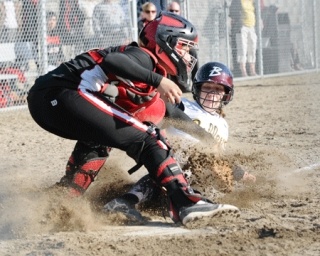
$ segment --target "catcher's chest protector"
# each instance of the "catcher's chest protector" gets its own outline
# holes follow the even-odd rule
[[[142,122],[149,121],[158,124],[163,118],[165,114],[165,105],[159,94],[155,88],[147,84],[140,82],[131,81],[117,76],[109,73],[107,83],[110,84],[116,85],[119,93],[116,99],[115,103],[130,113]],[[100,54],[100,50],[92,50],[88,52],[88,53],[97,64],[102,63],[104,56]],[[118,51],[124,51],[126,46],[122,46]],[[156,62],[156,58],[152,54],[148,52],[148,53]]]

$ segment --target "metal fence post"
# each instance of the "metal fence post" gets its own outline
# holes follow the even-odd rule
[[[132,36],[134,41],[138,42],[138,27],[137,22],[138,24],[137,11],[137,1],[135,0],[129,0],[128,3],[128,4],[131,8],[132,22]]]
[[[230,50],[230,44],[229,35],[230,29],[228,21],[229,11],[229,7],[227,1],[225,0],[224,3],[224,11],[225,17],[226,29],[225,33],[226,39],[226,46],[227,44],[226,50],[227,62],[227,66],[229,67],[231,66],[230,59],[231,61]]]
[[[39,66],[40,74],[43,74],[47,72],[48,70],[48,62],[47,47],[47,43],[46,39],[47,37],[46,10],[46,0],[41,0],[40,3],[40,17],[37,18],[40,18],[40,26],[39,30],[40,34],[40,47]]]
[[[318,52],[319,48],[318,41],[319,36],[318,31],[318,23],[317,16],[318,18],[317,12],[318,10],[316,9],[317,5],[316,0],[313,0],[313,15],[314,25],[313,29],[314,37],[314,42],[315,54],[314,58],[315,64],[315,68],[318,72],[319,66]]]
[[[254,0],[256,1],[257,11],[257,18],[256,16],[257,24],[257,29],[258,35],[257,33],[258,39],[258,56],[260,71],[259,69],[261,77],[264,73],[263,66],[263,56],[262,39],[262,29],[261,22],[262,18],[261,17],[261,7],[260,0]]]

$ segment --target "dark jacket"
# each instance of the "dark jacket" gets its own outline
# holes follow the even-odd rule
[[[76,44],[82,36],[83,26],[85,20],[85,16],[81,10],[79,6],[78,1],[74,0],[60,0],[59,10],[59,14],[58,27],[61,32],[60,36],[63,44]]]

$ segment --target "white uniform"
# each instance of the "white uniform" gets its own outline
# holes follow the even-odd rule
[[[189,117],[207,132],[211,134],[214,139],[214,141],[220,149],[224,150],[228,139],[229,131],[228,125],[225,119],[217,113],[212,113],[214,114],[209,113],[202,108],[197,102],[188,100],[189,99],[182,98],[182,102],[185,108],[184,111]],[[170,127],[166,129],[167,134],[181,136],[186,139],[190,142],[198,142],[198,140],[190,135],[173,127]]]

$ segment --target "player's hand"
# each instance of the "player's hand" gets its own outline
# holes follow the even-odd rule
[[[246,171],[245,172],[242,179],[241,180],[245,182],[252,183],[256,182],[256,178],[255,176],[251,174]]]
[[[160,83],[160,84],[157,88],[157,89],[160,94],[162,99],[173,104],[177,104],[181,102],[181,98],[182,92],[178,86],[174,82],[169,79],[165,77],[163,77],[163,78]]]

